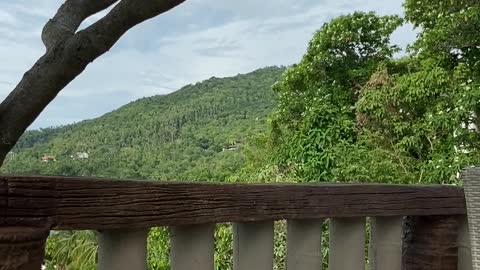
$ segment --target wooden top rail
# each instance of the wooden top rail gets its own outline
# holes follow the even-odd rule
[[[203,183],[182,183],[82,178],[44,177],[0,176],[0,225],[31,225],[43,220],[48,220],[54,229],[90,229],[143,228],[155,226],[272,220],[338,217],[425,215],[464,215],[466,211],[463,189],[459,187],[434,185],[422,186],[362,184],[225,184]]]

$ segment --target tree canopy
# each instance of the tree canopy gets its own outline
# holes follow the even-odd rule
[[[274,89],[279,95],[279,107],[272,119],[272,138],[276,145],[274,154],[276,161],[287,169],[293,169],[296,175],[306,180],[327,181],[333,178],[333,170],[339,162],[337,155],[342,153],[344,147],[355,142],[358,132],[355,128],[355,106],[363,86],[380,63],[388,61],[399,48],[389,44],[390,36],[395,29],[402,24],[402,19],[396,16],[378,16],[373,13],[356,13],[339,17],[324,25],[314,36],[310,42],[307,52],[299,64],[293,66],[286,71],[280,82],[275,85]]]
[[[324,25],[312,38],[307,52],[299,63],[289,68],[273,88],[279,95],[279,106],[272,119],[271,130],[271,156],[277,172],[304,181],[365,181],[407,183],[427,182],[432,183],[457,183],[457,174],[463,167],[478,164],[479,137],[477,133],[480,95],[478,71],[480,42],[477,28],[480,22],[479,4],[475,1],[411,1],[405,2],[406,21],[422,29],[418,38],[402,58],[394,58],[397,47],[390,44],[390,36],[395,29],[403,23],[401,18],[393,16],[378,16],[372,13],[356,13],[339,17]]]

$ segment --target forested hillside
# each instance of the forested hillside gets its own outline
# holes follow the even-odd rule
[[[274,110],[275,100],[271,87],[285,69],[277,67],[269,67],[244,75],[239,75],[229,78],[212,78],[202,82],[187,86],[169,95],[144,98],[124,106],[99,118],[61,127],[27,132],[9,156],[5,165],[2,169],[2,173],[70,175],[172,180],[222,180],[243,166],[244,160],[243,148],[247,138],[267,129],[266,116]]]

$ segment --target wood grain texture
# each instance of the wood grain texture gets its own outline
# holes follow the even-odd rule
[[[32,227],[20,227],[22,226],[10,227],[0,226],[0,269],[5,270],[36,270],[40,269],[44,258],[45,242],[50,230],[50,226]]]
[[[419,216],[415,217],[411,217],[410,224],[410,234],[403,239],[402,270],[456,270],[458,265],[458,245],[457,241],[459,229],[459,222],[460,216]]]
[[[414,215],[462,215],[466,213],[464,194],[461,188],[450,186],[408,186],[357,184],[346,185],[324,184],[238,184],[182,183],[101,179],[49,177],[10,177],[0,176],[0,181],[6,181],[8,197],[7,207],[0,205],[0,210],[7,214],[4,222],[11,224],[27,224],[39,219],[49,219],[55,229],[93,229],[138,228],[167,225],[177,225],[289,219],[309,219],[333,217],[391,216]]]

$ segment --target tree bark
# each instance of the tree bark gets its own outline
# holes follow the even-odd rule
[[[411,217],[405,218],[404,227],[403,252],[402,261],[402,270],[453,270],[457,269],[458,251],[457,239],[459,227],[459,221],[457,216],[419,216]]]
[[[123,34],[136,25],[169,10],[186,0],[120,0],[67,0],[60,8],[54,18],[47,23],[42,34],[42,39],[47,49],[46,53],[36,62],[30,70],[26,72],[17,86],[0,105],[0,165],[2,164],[6,156],[24,132],[50,102],[56,97],[58,93],[83,71],[87,65],[106,52],[116,43]],[[83,20],[89,16],[117,2],[119,2],[108,14],[90,26],[83,30],[75,32]]]

